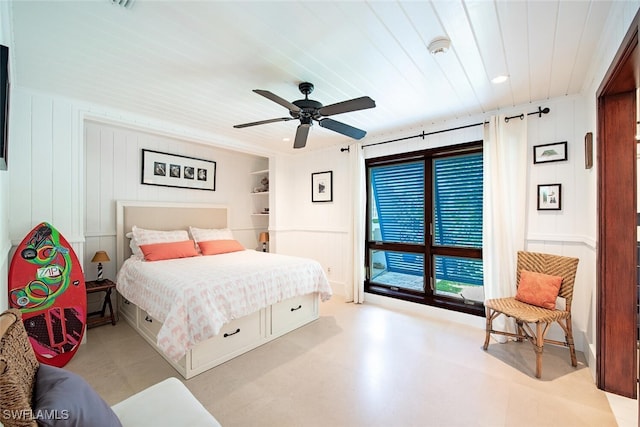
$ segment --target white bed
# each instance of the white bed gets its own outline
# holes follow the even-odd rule
[[[331,289],[319,263],[308,259],[263,253],[250,250],[215,255],[150,262],[130,258],[129,240],[125,234],[135,226],[157,230],[186,230],[190,226],[202,228],[226,228],[228,224],[228,208],[216,205],[118,201],[117,206],[117,253],[119,304],[119,314],[131,325],[182,375],[187,379],[308,323],[319,317],[319,299],[327,300],[331,295]],[[182,285],[174,286],[180,279],[186,279]]]

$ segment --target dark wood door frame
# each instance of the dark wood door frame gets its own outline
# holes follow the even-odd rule
[[[639,59],[638,35],[639,23],[637,14],[597,93],[598,139],[598,200],[597,307],[596,371],[598,388],[631,398],[637,398],[637,286],[636,263],[637,259],[636,190],[637,186],[636,175],[636,88],[638,88]]]

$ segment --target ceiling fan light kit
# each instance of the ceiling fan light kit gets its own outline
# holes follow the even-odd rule
[[[297,87],[306,98],[290,102],[266,90],[255,89],[254,92],[288,109],[291,117],[283,117],[236,125],[233,128],[240,128],[282,121],[297,119],[301,122],[296,132],[293,148],[305,148],[309,132],[314,120],[322,127],[355,139],[360,139],[367,135],[365,131],[326,117],[334,115],[376,107],[375,101],[367,96],[353,99],[325,106],[319,102],[308,98],[309,94],[313,92],[314,84],[307,82],[303,82]]]

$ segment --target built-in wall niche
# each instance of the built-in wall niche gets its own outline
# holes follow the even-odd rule
[[[250,196],[252,199],[252,215],[260,217],[261,216],[266,217],[270,214],[269,197],[269,169],[262,169],[250,173],[252,180],[252,184]]]

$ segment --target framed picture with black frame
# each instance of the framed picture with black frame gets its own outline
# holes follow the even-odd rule
[[[541,211],[554,210],[561,210],[562,193],[561,188],[561,184],[545,184],[541,185],[538,185],[537,206],[537,210]]]
[[[216,162],[214,161],[144,149],[142,151],[142,173],[141,184],[192,189],[215,191],[216,179]]]
[[[567,141],[554,143],[539,145],[533,147],[534,164],[547,163],[554,162],[563,161],[567,160]]]
[[[325,171],[323,172],[312,173],[312,202],[333,202],[333,190],[332,171]]]
[[[6,46],[0,45],[0,170],[8,170],[8,125],[9,103],[9,48]]]

